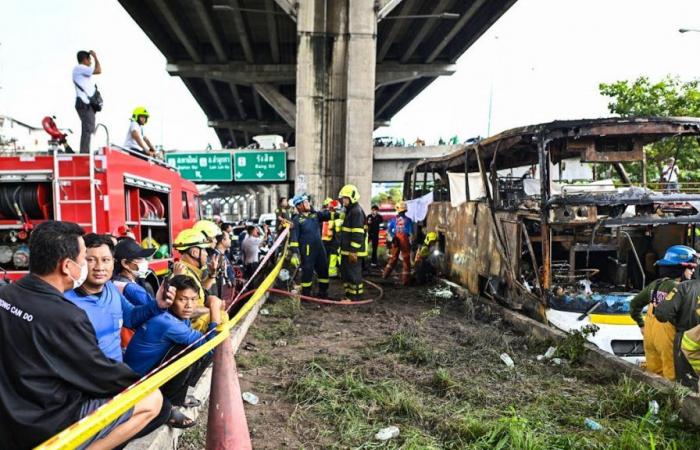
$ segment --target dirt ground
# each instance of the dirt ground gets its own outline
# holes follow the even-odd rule
[[[591,367],[581,367],[565,358],[558,364],[551,360],[537,361],[537,356],[545,352],[549,343],[535,342],[512,333],[497,318],[475,308],[468,299],[437,297],[446,290],[440,285],[424,288],[404,288],[384,281],[384,298],[372,305],[351,307],[298,304],[289,299],[272,297],[265,306],[270,315],[259,315],[237,355],[242,391],[255,393],[261,401],[255,406],[246,404],[248,424],[255,449],[388,448],[422,449],[437,448],[505,448],[532,449],[607,448],[624,449],[653,448],[700,449],[700,434],[682,423],[676,413],[679,393],[661,393],[627,379],[602,379]],[[184,435],[180,449],[202,449],[206,413],[195,428]],[[400,428],[399,436],[383,443],[374,437],[380,429],[393,425]],[[583,423],[587,417],[602,425],[602,430],[591,430]],[[507,352],[516,366],[509,369],[499,356]],[[660,406],[659,414],[648,413],[650,400],[656,400]],[[367,296],[377,293],[369,287]]]

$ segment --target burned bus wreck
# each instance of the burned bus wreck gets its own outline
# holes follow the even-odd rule
[[[645,146],[659,141],[693,139],[700,135],[700,120],[693,118],[612,118],[555,122],[514,129],[464,147],[461,151],[443,157],[421,161],[409,167],[404,176],[404,199],[415,199],[432,192],[433,199],[420,232],[438,232],[447,276],[473,293],[486,295],[511,308],[567,331],[595,324],[599,330],[590,340],[604,350],[634,362],[643,359],[642,335],[629,315],[630,300],[645,284],[659,276],[654,263],[670,245],[683,244],[698,248],[696,226],[700,221],[700,193],[670,191],[663,184],[646,180]],[[639,174],[640,182],[633,184],[630,173]]]

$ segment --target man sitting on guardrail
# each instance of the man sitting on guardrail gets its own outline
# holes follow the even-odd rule
[[[82,284],[87,277],[88,268],[82,228],[75,223],[48,221],[37,226],[32,232],[29,244],[30,252],[29,274],[15,283],[0,288],[0,338],[3,344],[0,348],[0,403],[0,449],[22,449],[35,447],[72,424],[87,416],[140,378],[125,364],[106,356],[98,346],[95,331],[86,313],[66,299],[62,293]],[[130,440],[146,427],[160,412],[163,400],[159,390],[151,393],[87,440],[79,449],[91,444],[91,449],[112,449]]]
[[[169,281],[170,286],[176,290],[175,299],[168,312],[154,317],[137,329],[127,348],[124,359],[131,368],[143,376],[161,363],[186,348],[196,348],[215,336],[215,331],[203,338],[204,334],[191,328],[190,319],[197,305],[199,288],[194,279],[186,275],[177,275]],[[199,401],[187,395],[188,386],[194,386],[211,361],[211,355],[207,355],[196,362],[162,386],[161,390],[164,396],[175,406],[193,407],[199,405]],[[210,321],[208,325],[208,331],[214,330],[221,321],[222,300],[213,296],[209,301]],[[194,425],[194,421],[174,407],[168,424],[174,427],[187,428]]]

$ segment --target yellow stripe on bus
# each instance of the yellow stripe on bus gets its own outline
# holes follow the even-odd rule
[[[620,325],[633,325],[637,326],[637,324],[630,315],[620,314],[591,314],[589,315],[591,323],[597,324]]]

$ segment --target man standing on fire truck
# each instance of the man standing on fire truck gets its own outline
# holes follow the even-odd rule
[[[345,217],[340,231],[341,275],[348,300],[360,300],[364,291],[364,285],[362,277],[362,266],[358,256],[366,252],[365,214],[358,202],[360,197],[357,187],[347,184],[340,190],[339,195],[345,208]]]
[[[396,206],[397,216],[391,219],[388,225],[387,232],[387,241],[392,243],[391,255],[382,275],[384,279],[388,278],[398,261],[400,253],[402,260],[402,274],[401,279],[404,286],[408,285],[410,281],[411,262],[410,259],[410,239],[413,229],[413,221],[405,215],[407,210],[405,202],[399,201]]]
[[[73,82],[76,90],[76,98],[75,107],[81,121],[81,130],[80,153],[89,153],[91,136],[95,129],[95,110],[91,104],[90,99],[95,93],[97,89],[92,76],[101,74],[101,65],[95,52],[91,50],[89,51],[80,50],[77,54],[78,65],[74,67],[72,75]],[[93,58],[95,63],[94,67],[90,66]]]

